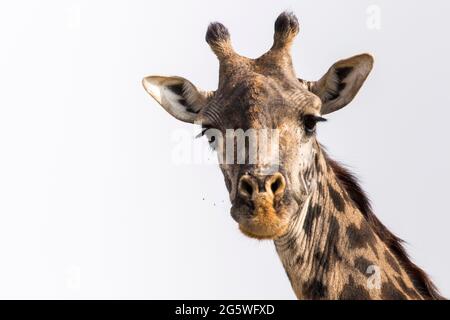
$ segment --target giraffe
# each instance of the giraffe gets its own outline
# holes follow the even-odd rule
[[[143,79],[143,87],[167,112],[177,119],[190,123],[202,123],[202,131],[223,161],[224,148],[217,138],[228,130],[240,128],[244,130],[270,128],[278,131],[278,165],[275,170],[265,161],[249,163],[249,146],[237,151],[246,153],[244,163],[219,161],[231,202],[231,215],[243,233],[251,238],[272,240],[297,299],[443,299],[429,277],[409,259],[400,239],[388,230],[373,214],[369,200],[356,179],[346,168],[330,158],[317,139],[316,126],[325,120],[324,116],[342,108],[351,102],[368,76],[373,66],[373,57],[367,53],[336,61],[318,81],[308,81],[297,78],[293,67],[290,49],[299,29],[298,19],[292,12],[284,12],[276,19],[273,45],[265,54],[255,59],[244,57],[234,51],[227,28],[219,22],[211,23],[207,29],[206,40],[219,61],[219,83],[216,91],[203,91],[183,77],[148,76]],[[231,140],[231,145],[235,145],[237,140]]]

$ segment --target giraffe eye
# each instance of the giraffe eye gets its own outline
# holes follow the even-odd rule
[[[203,127],[202,126],[201,131],[195,138],[200,138],[206,135],[207,130],[212,129],[209,127]]]
[[[214,150],[215,150],[217,145],[216,138],[213,134],[209,135],[208,132],[208,130],[212,129],[212,127],[204,127],[200,130],[202,131],[196,136],[196,138],[200,138],[201,137],[206,136],[207,139],[211,149]]]
[[[313,134],[315,131],[317,122],[322,122],[326,121],[326,119],[318,116],[312,115],[306,115],[303,120],[305,131],[309,134]]]

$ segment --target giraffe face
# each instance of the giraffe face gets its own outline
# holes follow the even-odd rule
[[[306,86],[296,78],[283,74],[282,70],[276,75],[271,68],[266,74],[260,66],[254,66],[237,79],[231,78],[216,92],[216,96],[199,112],[205,127],[205,133],[212,147],[216,151],[232,204],[231,215],[238,222],[240,230],[247,235],[258,238],[274,238],[284,233],[292,215],[296,212],[305,198],[309,187],[304,180],[314,161],[315,149],[315,135],[316,123],[323,119],[320,112],[322,103],[316,95],[307,90]]]
[[[275,33],[273,46],[268,52],[255,60],[238,55],[233,51],[227,29],[219,23],[210,24],[205,38],[220,61],[218,90],[211,92],[201,91],[185,78],[153,76],[144,78],[143,84],[147,92],[173,116],[182,121],[201,124],[208,139],[217,153],[232,205],[231,214],[245,235],[262,239],[274,239],[284,234],[292,217],[301,207],[314,183],[315,157],[317,145],[315,133],[317,123],[324,120],[322,116],[342,108],[353,99],[372,68],[373,58],[365,54],[336,62],[319,81],[305,81],[297,78],[293,68],[289,49],[299,29],[297,19],[292,13],[282,13],[275,22]]]

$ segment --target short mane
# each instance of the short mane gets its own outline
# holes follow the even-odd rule
[[[348,194],[374,231],[396,257],[410,277],[415,287],[418,291],[425,299],[440,300],[444,299],[440,294],[436,287],[425,272],[411,261],[403,246],[404,241],[388,230],[373,213],[369,198],[360,186],[358,180],[351,172],[336,161],[332,159],[323,151],[327,163],[334,172],[341,186]]]

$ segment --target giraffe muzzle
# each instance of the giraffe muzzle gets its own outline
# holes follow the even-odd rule
[[[286,186],[286,181],[281,173],[277,172],[277,173],[268,176],[256,177],[252,175],[246,174],[241,177],[239,181],[238,188],[238,193],[241,198],[246,201],[251,201],[256,206],[259,201],[265,202],[269,200],[273,201],[276,198],[281,198],[285,192]]]
[[[261,239],[274,238],[282,234],[285,229],[284,208],[279,209],[279,204],[283,198],[286,190],[286,180],[280,172],[266,176],[257,176],[249,174],[245,174],[239,179],[238,186],[238,196],[242,202],[246,204],[245,208],[238,206],[232,213],[233,218],[239,223],[239,227],[242,232],[248,236]]]

